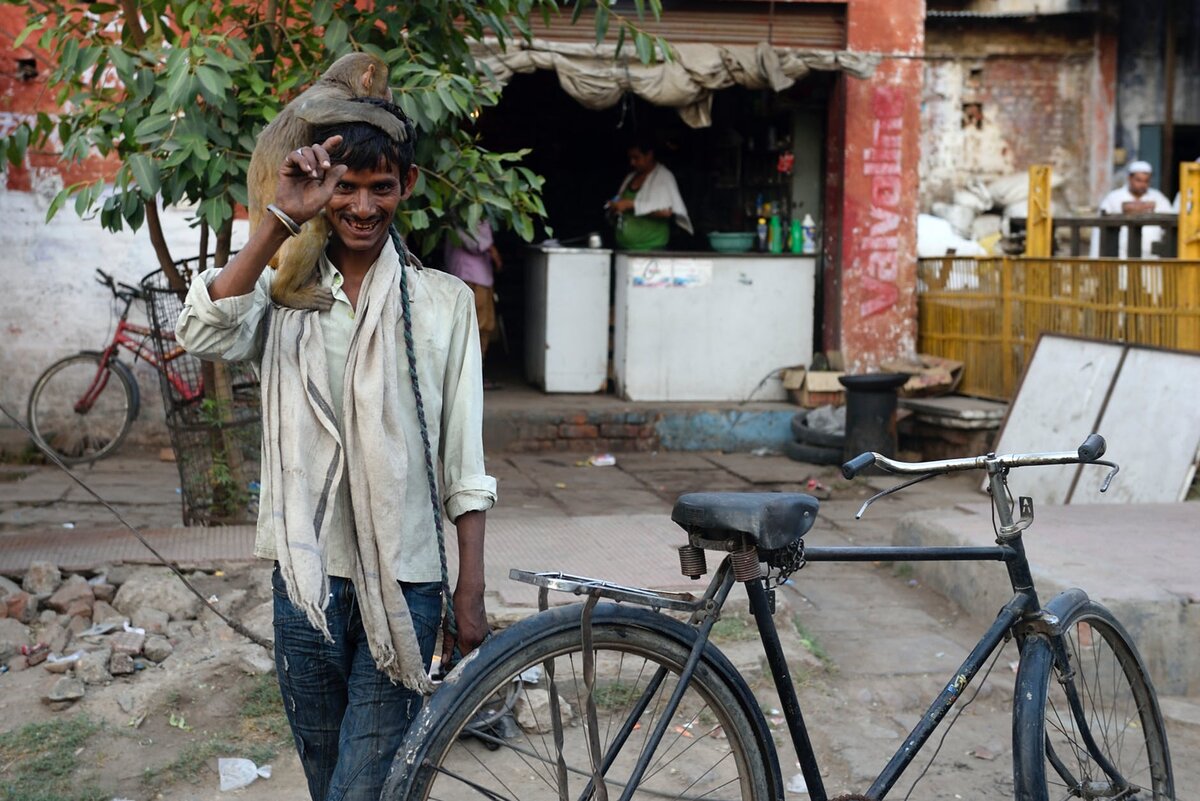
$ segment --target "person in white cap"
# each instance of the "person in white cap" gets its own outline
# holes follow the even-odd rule
[[[1101,201],[1098,212],[1103,215],[1118,215],[1146,211],[1139,204],[1153,203],[1153,213],[1171,213],[1172,202],[1158,190],[1151,187],[1152,166],[1148,162],[1139,160],[1130,163],[1127,169],[1128,178],[1127,185],[1109,192]],[[1152,253],[1151,248],[1153,244],[1162,240],[1164,232],[1160,226],[1143,226],[1141,235],[1142,257],[1149,257]],[[1120,230],[1117,256],[1123,258],[1127,256],[1128,229],[1123,226]],[[1090,255],[1097,258],[1100,254],[1100,229],[1094,229],[1090,247]]]

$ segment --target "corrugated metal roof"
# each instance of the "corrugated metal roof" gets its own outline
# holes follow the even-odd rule
[[[779,2],[772,11],[763,3],[741,3],[735,11],[733,3],[708,0],[708,2],[689,2],[686,8],[673,7],[665,10],[660,21],[649,19],[639,25],[649,32],[663,37],[671,43],[701,42],[715,44],[754,44],[765,42],[782,47],[843,49],[846,42],[846,3],[806,2]],[[595,35],[593,11],[585,11],[577,24],[571,26],[569,11],[552,17],[548,27],[539,19],[533,22],[535,36],[558,41],[594,41]],[[610,29],[608,41],[615,41],[615,24]]]

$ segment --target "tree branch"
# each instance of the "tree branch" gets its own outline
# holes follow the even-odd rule
[[[145,202],[145,212],[147,227],[152,244],[160,266],[167,278],[169,287],[180,292],[187,290],[187,284],[176,268],[163,233],[157,203],[157,197],[152,197]]]

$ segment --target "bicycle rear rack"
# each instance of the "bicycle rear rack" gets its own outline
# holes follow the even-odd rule
[[[602,597],[617,601],[637,604],[649,607],[657,611],[664,609],[696,613],[705,606],[706,600],[685,592],[658,591],[645,588],[621,585],[604,580],[574,575],[558,571],[536,572],[512,569],[509,575],[510,579],[539,587],[543,594],[548,590],[564,592],[579,596]]]

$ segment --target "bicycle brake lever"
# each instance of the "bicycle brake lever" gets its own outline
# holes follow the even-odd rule
[[[855,517],[856,520],[861,518],[869,506],[878,500],[886,496],[893,494],[913,485],[932,478],[941,474],[937,473],[928,473],[881,491],[865,501]]]
[[[1112,468],[1105,477],[1100,490],[1103,493],[1107,491],[1113,478],[1119,473],[1119,466],[1113,462],[1101,460],[1096,460],[1086,464],[1094,464],[1107,466]]]

